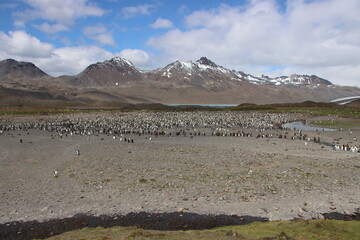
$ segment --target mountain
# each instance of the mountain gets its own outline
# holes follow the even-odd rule
[[[67,82],[71,85],[79,87],[108,87],[122,85],[132,85],[142,80],[143,80],[143,72],[135,67],[130,61],[119,57],[116,57],[110,60],[93,64],[87,67],[84,71],[77,75],[67,79]]]
[[[308,76],[310,75],[299,75],[295,74],[288,76],[284,76],[272,78],[263,75],[260,77],[255,77],[251,75],[242,73],[243,72],[238,72],[243,75],[243,79],[250,81],[252,83],[256,84],[273,85],[277,86],[282,85],[287,85],[318,86],[329,86],[333,85],[330,81],[320,78],[314,75]]]
[[[283,85],[321,86],[330,86],[332,83],[316,76],[300,75],[283,76],[275,78],[270,78],[265,76],[257,77],[238,71],[230,70],[216,64],[204,56],[195,62],[190,61],[186,62],[175,61],[165,67],[150,71],[143,71],[137,68],[129,61],[119,57],[117,57],[110,60],[93,64],[89,66],[82,72],[75,76],[70,76],[67,80],[68,84],[79,87],[94,87],[133,86],[140,83],[145,84],[154,84],[158,86],[168,86],[180,88],[194,87],[206,90],[216,90],[229,88],[239,84],[239,82],[250,83],[260,85],[274,85],[276,86]]]
[[[311,86],[316,87],[321,85],[324,86],[329,86],[333,84],[327,80],[320,78],[316,76],[300,75],[283,76],[275,78],[270,78],[266,76],[257,77],[238,71],[230,70],[216,64],[204,56],[195,62],[190,61],[186,62],[181,62],[177,61],[168,65],[164,68],[158,69],[148,74],[153,78],[159,79],[162,78],[168,78],[178,85],[178,87],[183,87],[190,86],[208,89],[223,88],[229,87],[240,83],[235,83],[241,81],[259,85],[273,85],[277,86],[282,85],[294,85]]]
[[[67,100],[66,93],[67,87],[57,86],[54,78],[53,78],[32,63],[28,62],[21,62],[11,59],[0,61],[0,107],[24,106],[28,104],[32,106],[34,102],[37,102],[37,106],[47,107],[57,102],[56,105],[62,101]]]
[[[169,85],[170,83],[174,87],[181,89],[192,87],[193,88],[204,90],[216,91],[228,89],[237,86],[241,85],[240,80],[235,72],[231,71],[227,69],[217,65],[208,59],[203,57],[195,62],[190,61],[184,62],[177,61],[168,65],[164,68],[157,69],[153,71],[147,72],[147,78],[151,81],[155,81],[159,82],[163,85],[167,83]]]
[[[204,56],[198,60],[184,62],[176,61],[164,67],[149,71],[139,70],[129,60],[118,57],[109,60],[92,64],[79,74],[72,76],[51,77],[31,63],[18,62],[14,60],[5,60],[0,62],[0,106],[5,104],[12,105],[9,99],[5,100],[6,96],[16,97],[18,103],[29,104],[33,98],[37,101],[58,101],[61,106],[65,104],[88,106],[115,105],[119,103],[167,103],[194,104],[199,103],[231,104],[252,103],[258,104],[281,103],[292,103],[308,101],[325,102],[339,98],[360,95],[360,89],[355,87],[346,87],[334,85],[329,81],[316,76],[300,75],[283,76],[272,78],[265,76],[258,77],[239,71],[230,70],[217,64]],[[22,95],[27,97],[22,99]]]
[[[37,67],[32,63],[28,62],[19,62],[15,60],[11,59],[7,59],[7,60],[0,61],[0,79],[3,80],[10,80],[31,79],[41,79],[49,77],[50,76]]]

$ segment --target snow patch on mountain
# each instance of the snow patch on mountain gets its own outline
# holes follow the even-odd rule
[[[104,64],[108,64],[115,65],[122,67],[134,67],[133,63],[130,61],[126,59],[119,57],[115,57],[110,60],[104,62]]]
[[[332,83],[326,80],[313,75],[312,76],[304,75],[299,75],[295,74],[288,76],[284,76],[272,78],[262,75],[261,77],[257,77],[247,74],[240,72],[242,76],[242,78],[250,82],[251,83],[259,85],[259,84],[264,85],[273,85],[277,86],[284,85],[290,85],[297,86],[304,85],[313,87],[317,87],[321,85],[327,85],[331,87]]]
[[[191,61],[177,61],[171,64],[170,64],[163,69],[159,70],[164,70],[162,74],[162,76],[171,78],[172,72],[178,71],[182,71],[186,74],[190,76],[194,74],[201,75],[201,72],[212,71],[225,74],[229,74],[231,71],[227,69],[217,65],[204,57],[199,60],[195,62]]]

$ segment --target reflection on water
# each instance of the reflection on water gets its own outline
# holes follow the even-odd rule
[[[295,121],[297,122],[293,122],[287,123],[282,125],[282,127],[287,128],[293,130],[313,131],[337,131],[337,129],[324,128],[320,127],[315,127],[306,125],[299,121]]]

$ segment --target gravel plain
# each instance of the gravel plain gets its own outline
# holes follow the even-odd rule
[[[110,215],[137,212],[162,213],[170,212],[264,217],[270,220],[278,220],[323,218],[323,214],[333,212],[348,214],[360,212],[360,153],[333,149],[332,144],[360,146],[360,129],[344,129],[332,132],[319,131],[313,132],[302,132],[277,128],[282,122],[303,119],[311,120],[319,118],[297,114],[275,115],[246,113],[175,113],[162,113],[146,115],[142,112],[124,114],[94,113],[71,115],[53,115],[13,117],[3,116],[0,122],[3,129],[0,135],[0,224],[17,221],[42,221],[73,216],[80,213],[92,215]],[[93,124],[89,119],[96,119],[97,127],[95,131],[75,130],[74,119],[79,119],[78,126]],[[141,116],[148,120],[146,127],[128,123]],[[243,119],[242,124],[228,124],[222,117],[231,119]],[[160,123],[182,120],[181,124],[165,126]],[[198,124],[202,115],[207,119],[218,119]],[[110,131],[107,124],[114,124]],[[264,121],[265,125],[255,125]],[[126,127],[129,132],[123,132]]]

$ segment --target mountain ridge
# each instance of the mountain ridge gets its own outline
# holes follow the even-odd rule
[[[194,62],[192,61],[176,61],[167,65],[163,68],[159,68],[157,69],[144,71],[134,66],[131,61],[120,57],[116,57],[102,62],[98,62],[90,65],[77,75],[59,76],[62,77],[72,77],[81,76],[88,74],[97,69],[113,67],[112,68],[116,67],[116,70],[124,74],[126,69],[138,74],[157,72],[165,70],[162,76],[170,77],[171,73],[170,71],[173,67],[177,68],[181,67],[185,69],[188,74],[195,70],[205,71],[207,70],[230,74],[231,75],[230,79],[239,81],[244,80],[254,84],[277,85],[288,84],[292,84],[296,85],[301,84],[305,84],[310,85],[316,83],[316,84],[333,85],[330,81],[319,77],[315,75],[305,75],[293,74],[289,76],[282,76],[271,78],[263,75],[259,77],[239,71],[231,70],[218,65],[206,57],[202,57],[198,60]],[[50,77],[50,76],[32,63],[28,62],[22,62],[11,59],[7,59],[0,62],[0,77],[4,74],[3,65],[10,62],[12,66],[17,64],[20,67],[33,67],[36,71],[37,75],[33,76],[23,76],[32,78],[42,76]],[[53,78],[59,78],[58,76]]]
[[[51,77],[31,63],[18,62],[11,60],[0,61],[0,88],[7,89],[20,89],[18,96],[15,91],[2,91],[14,95],[10,96],[21,98],[20,91],[49,92],[49,100],[55,100],[81,102],[85,104],[104,102],[149,103],[208,103],[231,104],[251,103],[260,104],[311,101],[328,101],[337,98],[360,95],[360,89],[355,87],[338,86],[325,79],[312,75],[300,75],[296,74],[272,78],[265,76],[257,77],[240,71],[230,70],[215,63],[206,57],[202,57],[196,61],[190,61],[184,62],[176,61],[158,69],[145,71],[137,68],[127,59],[116,57],[109,60],[92,64],[87,67],[79,74],[70,76]],[[28,96],[41,96],[38,94],[24,94]]]

